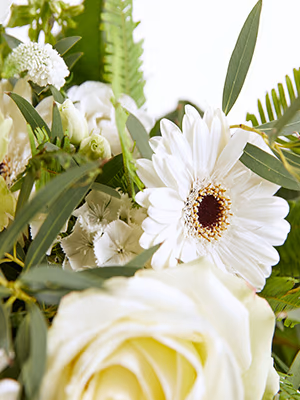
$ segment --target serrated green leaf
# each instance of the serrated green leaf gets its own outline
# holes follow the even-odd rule
[[[253,56],[258,32],[262,4],[262,0],[259,0],[250,13],[244,24],[239,36],[230,60],[225,81],[223,93],[222,109],[226,115],[227,115],[235,103],[242,88]]]
[[[148,261],[152,256],[158,249],[160,246],[160,244],[158,244],[144,251],[126,264],[127,267],[133,267],[142,268]]]
[[[12,36],[5,33],[2,33],[2,35],[6,41],[9,47],[12,49],[16,48],[18,45],[22,43],[23,42],[18,39]]]
[[[52,179],[48,184],[38,191],[31,201],[24,206],[21,213],[14,221],[6,231],[1,233],[0,250],[0,259],[4,253],[10,249],[12,245],[16,240],[25,227],[34,217],[37,213],[42,211],[46,207],[50,208],[51,205],[55,203],[67,186],[71,187],[72,185],[76,186],[81,180],[81,178],[97,170],[97,163],[88,163],[79,167],[74,167]]]
[[[64,136],[64,134],[61,117],[58,107],[54,101],[53,107],[52,118],[51,140],[52,138],[53,140],[56,136],[57,137],[62,140]]]
[[[47,124],[46,123],[34,108],[28,101],[17,94],[10,91],[9,96],[11,97],[18,107],[26,120],[31,127],[34,133],[37,128],[43,129],[44,128],[49,136],[51,135],[50,130]]]
[[[300,190],[300,184],[285,168],[280,160],[266,152],[255,146],[247,142],[247,144],[241,157],[240,156],[240,161],[247,167],[258,175],[269,181],[288,189],[295,190]]]
[[[33,303],[28,303],[27,307],[29,314],[30,336],[30,351],[29,356],[23,366],[21,373],[22,379],[27,397],[30,399],[36,399],[39,389],[40,383],[44,374],[46,363],[47,327],[45,319],[42,313],[37,305]]]
[[[149,144],[149,136],[146,130],[142,124],[134,115],[130,114],[127,120],[126,125],[127,128],[132,138],[136,143],[136,145],[142,157],[151,160],[153,153],[153,152]]]
[[[7,309],[2,302],[1,300],[0,302],[0,349],[4,349],[7,355],[11,352],[12,346],[11,328],[10,323],[8,310]]]
[[[290,107],[285,111],[281,118],[280,118],[274,123],[273,128],[269,134],[271,142],[272,141],[274,141],[278,136],[283,134],[283,130],[289,123],[289,134],[300,130],[300,111],[299,113],[300,105],[300,97],[298,97],[298,98],[294,100]],[[291,133],[291,126],[293,130]]]
[[[73,46],[81,40],[81,37],[79,36],[71,36],[64,38],[59,41],[53,46],[61,56],[65,55]]]
[[[300,276],[300,263],[299,254],[300,232],[300,201],[298,200],[288,202],[290,206],[290,211],[286,219],[291,224],[291,229],[286,241],[285,241],[284,245],[280,246],[278,249],[280,256],[280,261],[277,267],[280,271],[281,275],[289,276],[293,276],[297,277]]]
[[[116,190],[112,188],[109,186],[95,182],[92,185],[91,189],[95,190],[100,191],[109,195],[116,198],[120,199],[121,197],[120,193]]]
[[[29,247],[25,260],[25,268],[26,270],[40,263],[43,259],[48,249],[51,245],[76,207],[82,200],[91,187],[92,184],[84,185],[85,178],[83,178],[82,186],[80,180],[75,187],[67,185],[57,201],[51,206],[48,216],[40,228],[35,238]]]
[[[263,290],[259,295],[267,300],[272,308],[278,319],[281,320],[287,317],[287,312],[300,307],[300,295],[299,280],[289,277],[270,276],[272,277],[268,278],[265,286]],[[287,320],[287,326],[290,324]]]
[[[83,290],[92,287],[101,287],[103,281],[101,277],[95,278],[95,276],[90,277],[81,273],[61,269],[60,267],[39,266],[21,274],[19,281],[29,289],[32,291],[42,291],[49,290],[54,291],[63,289],[74,290]]]

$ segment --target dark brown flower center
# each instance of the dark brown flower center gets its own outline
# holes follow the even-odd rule
[[[184,209],[184,217],[186,232],[188,236],[191,236],[197,239],[203,238],[209,241],[213,240],[217,240],[221,237],[223,233],[228,227],[229,223],[231,204],[229,197],[225,194],[226,190],[222,186],[217,184],[215,185],[210,184],[206,186],[201,186],[196,184],[194,188],[191,192],[186,202]]]
[[[212,195],[207,195],[201,199],[201,202],[197,204],[199,204],[197,213],[198,217],[198,221],[204,228],[206,227],[213,226],[217,224],[222,213],[222,207],[220,202]]]

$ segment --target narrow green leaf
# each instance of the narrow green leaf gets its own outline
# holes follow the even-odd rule
[[[43,259],[48,249],[52,244],[75,208],[82,200],[90,188],[92,184],[84,185],[85,178],[83,178],[83,186],[78,181],[78,186],[72,187],[66,186],[65,190],[61,194],[58,200],[53,204],[47,217],[43,224],[40,228],[37,235],[29,247],[25,261],[25,268],[28,269],[40,263]]]
[[[247,167],[258,175],[269,181],[288,189],[295,190],[300,190],[300,184],[285,168],[280,160],[257,147],[249,143],[247,144],[241,157],[240,156],[240,161]]]
[[[120,154],[114,157],[104,165],[102,169],[102,173],[100,173],[96,179],[96,182],[110,186],[114,188],[122,187],[121,181],[122,181],[124,174],[123,156],[124,155]]]
[[[32,190],[35,180],[35,176],[34,172],[32,168],[29,168],[22,183],[21,190],[19,195],[17,204],[16,209],[15,217],[18,217],[17,216],[28,200]]]
[[[294,359],[288,372],[288,375],[290,375],[289,381],[293,384],[294,389],[298,389],[300,385],[300,351],[299,351]]]
[[[227,116],[236,101],[244,83],[253,55],[257,37],[262,4],[262,0],[259,0],[254,7],[248,17],[240,33],[229,63],[223,93],[222,109]]]
[[[153,153],[153,152],[149,144],[149,136],[146,130],[142,124],[134,115],[130,114],[127,120],[126,125],[129,132],[133,140],[135,141],[138,148],[142,157],[146,158],[151,160]]]
[[[49,87],[53,96],[54,100],[59,103],[62,104],[65,100],[65,98],[63,94],[57,89],[52,85],[49,86]]]
[[[292,382],[290,381],[291,377],[290,376],[285,374],[279,373],[280,377],[280,383],[279,400],[300,400],[300,392],[296,390],[293,386]]]
[[[266,97],[266,107],[268,115],[269,121],[273,121],[274,120],[274,116],[271,103],[270,100],[269,94],[267,92]]]
[[[67,186],[71,187],[72,185],[76,186],[80,182],[81,178],[96,171],[97,167],[96,163],[88,163],[79,167],[74,167],[54,178],[45,186],[39,190],[30,202],[23,207],[22,211],[6,231],[1,233],[0,250],[0,259],[4,253],[10,249],[13,244],[27,224],[32,220],[35,215],[39,212],[55,203]]]
[[[19,281],[28,288],[33,291],[42,291],[46,289],[54,291],[58,289],[83,290],[92,287],[101,287],[103,281],[100,276],[97,278],[80,273],[62,269],[58,267],[41,266],[32,269],[27,272],[22,273]]]
[[[266,120],[263,108],[260,100],[258,100],[258,108],[262,124],[265,124],[266,122]]]
[[[9,355],[11,351],[12,347],[11,327],[10,324],[8,311],[2,302],[1,300],[0,302],[0,349],[4,349],[7,355]]]
[[[62,123],[60,112],[59,113],[58,107],[54,101],[53,105],[52,122],[51,138],[53,138],[57,137],[62,140],[63,136],[64,138],[64,133]]]
[[[293,118],[292,119],[282,127],[280,132],[280,136],[287,136],[300,131],[300,111],[297,111]],[[275,125],[277,121],[272,121],[267,123],[266,123],[256,127],[258,129],[264,132],[270,136],[274,131]]]
[[[16,38],[12,36],[5,33],[2,33],[2,35],[6,41],[9,47],[12,49],[16,48],[19,44],[23,43],[23,42]]]
[[[275,140],[281,133],[282,135],[282,130],[285,128],[287,124],[293,124],[293,128],[295,132],[300,130],[300,117],[299,119],[300,111],[300,97],[298,97],[285,112],[275,123],[271,132],[270,133],[270,138],[271,140]]]
[[[81,37],[79,36],[71,36],[64,38],[59,41],[53,46],[61,56],[65,55],[73,46],[81,40]]]
[[[283,86],[280,82],[278,85],[279,96],[280,102],[282,106],[284,111],[288,108],[288,104],[287,103],[285,94]]]
[[[38,128],[42,129],[43,128],[45,129],[49,137],[50,135],[50,130],[46,123],[41,117],[31,104],[28,101],[17,94],[10,91],[9,95],[17,105],[24,117],[31,127],[33,131],[33,132]]]
[[[290,103],[292,104],[296,98],[292,82],[288,75],[286,75],[286,83],[290,99]]]
[[[121,197],[120,193],[116,190],[112,188],[109,186],[95,182],[94,181],[91,188],[94,190],[100,191],[109,195],[116,198],[120,199]]]
[[[116,266],[102,267],[88,270],[77,273],[81,275],[82,275],[89,278],[89,279],[93,279],[93,276],[97,276],[97,278],[100,278],[104,280],[112,278],[117,276],[130,277],[134,275],[141,267],[135,267],[127,265],[123,266]]]
[[[37,396],[42,378],[44,374],[46,363],[47,327],[45,319],[41,311],[37,305],[33,303],[28,303],[27,308],[29,313],[30,329],[30,353],[26,362],[24,363],[21,374],[25,389],[26,394],[29,399],[33,399]]]
[[[128,263],[125,265],[128,267],[133,267],[142,268],[152,256],[158,249],[160,246],[160,244],[158,244],[144,251],[133,259]]]
[[[30,352],[30,321],[29,314],[27,314],[23,319],[19,326],[17,333],[15,342],[16,354],[18,361],[21,367],[24,363],[25,363],[29,356]]]

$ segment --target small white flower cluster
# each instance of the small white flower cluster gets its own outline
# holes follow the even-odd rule
[[[142,232],[141,224],[147,215],[143,208],[134,208],[133,203],[127,194],[122,194],[120,199],[112,197],[104,193],[94,190],[87,195],[85,204],[73,212],[77,219],[72,233],[61,240],[61,246],[67,257],[64,263],[64,268],[68,268],[77,271],[89,268],[118,265],[124,265],[137,255],[143,250],[138,243]]]
[[[23,43],[16,47],[7,58],[4,71],[4,75],[7,77],[13,76],[18,77],[22,72],[26,72],[28,79],[40,86],[46,86],[47,84],[55,86],[59,90],[65,83],[65,79],[70,73],[63,59],[55,49],[49,44],[42,45],[34,42],[26,44]]]

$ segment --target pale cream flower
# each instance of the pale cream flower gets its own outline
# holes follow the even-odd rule
[[[279,378],[272,366],[271,347],[275,318],[269,304],[253,292],[243,280],[219,270],[202,259],[180,267],[161,271],[145,270],[130,278],[115,278],[107,281],[104,291],[90,290],[70,294],[63,299],[48,335],[48,354],[47,369],[41,386],[40,399],[45,400],[86,400],[95,399],[162,400],[271,400],[279,388]]]
[[[122,152],[117,128],[115,120],[115,110],[111,100],[113,97],[113,92],[110,86],[101,82],[91,81],[87,81],[79,86],[73,86],[67,93],[69,98],[73,101],[75,105],[85,116],[88,122],[89,129],[92,133],[96,133],[100,134],[107,139],[110,144],[112,152],[115,155]],[[134,100],[130,97],[126,95],[122,95],[119,100],[122,106],[138,118],[148,133],[154,124],[153,119],[142,109],[138,109]]]
[[[152,161],[144,159],[137,160],[138,173],[147,188],[136,195],[136,201],[148,210],[148,217],[142,224],[144,231],[139,244],[144,248],[149,248],[155,244],[163,243],[152,258],[151,265],[156,269],[176,266],[179,260],[187,262],[205,255],[220,268],[241,276],[257,289],[261,289],[265,285],[265,280],[271,273],[271,267],[279,262],[279,256],[274,247],[283,244],[290,229],[289,223],[284,219],[290,207],[284,199],[274,196],[279,186],[265,180],[252,172],[239,161],[247,141],[256,141],[261,147],[265,144],[259,136],[240,129],[231,136],[226,118],[220,110],[208,110],[202,119],[193,107],[187,105],[183,121],[183,133],[172,121],[162,120],[161,125],[162,136],[150,139],[150,144],[154,152]]]
[[[68,99],[58,106],[60,113],[62,122],[63,130],[68,132],[68,135],[72,144],[76,145],[80,144],[82,140],[88,137],[88,127],[87,122],[85,118],[82,113],[77,110],[71,100]]]

